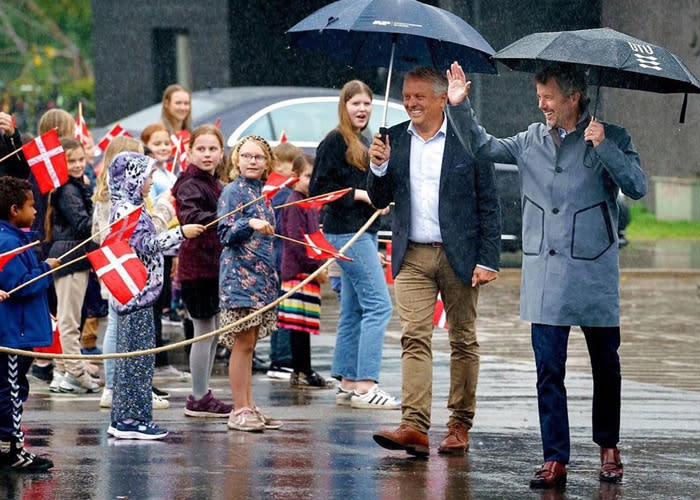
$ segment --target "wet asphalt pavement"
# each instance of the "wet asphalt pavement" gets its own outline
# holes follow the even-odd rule
[[[504,270],[499,280],[481,290],[478,330],[482,353],[477,412],[466,457],[437,456],[436,448],[446,431],[448,372],[446,332],[437,329],[434,336],[434,384],[430,458],[418,459],[379,448],[370,437],[376,429],[399,424],[400,411],[356,410],[335,405],[333,391],[299,392],[259,374],[253,378],[255,400],[266,412],[285,421],[283,429],[257,434],[228,431],[224,420],[192,419],[182,413],[189,384],[166,379],[156,379],[156,385],[171,392],[171,409],[154,411],[156,422],[167,427],[171,434],[162,442],[117,441],[105,434],[110,412],[98,409],[99,394],[78,396],[50,394],[46,385],[35,381],[25,411],[26,445],[35,453],[51,455],[56,465],[51,473],[28,476],[0,473],[0,499],[213,499],[311,499],[372,500],[449,499],[472,500],[564,499],[695,500],[700,498],[700,330],[697,325],[700,319],[699,272],[624,272],[622,278],[622,346],[623,388],[621,453],[625,466],[625,479],[621,485],[600,484],[597,478],[598,450],[590,438],[590,397],[592,386],[583,338],[578,329],[572,330],[567,380],[572,441],[572,455],[566,491],[530,491],[527,480],[541,462],[533,360],[529,344],[529,325],[518,319],[519,269]],[[324,296],[322,334],[312,339],[312,364],[322,375],[329,373],[338,309],[334,296]],[[391,393],[400,396],[400,329],[395,316],[387,333],[381,384]],[[225,364],[217,362],[211,387],[219,398],[230,401]],[[181,368],[187,367],[183,352],[170,354]],[[182,335],[177,327],[168,327],[174,341]],[[263,340],[259,352],[266,357],[269,344]]]

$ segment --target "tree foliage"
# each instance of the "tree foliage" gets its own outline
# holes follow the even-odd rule
[[[2,0],[0,5],[0,87],[3,91],[1,101],[3,110],[14,114],[20,128],[25,131],[33,130],[38,117],[47,108],[59,106],[75,114],[78,101],[82,101],[85,115],[88,122],[94,114],[94,80],[91,55],[91,0]]]

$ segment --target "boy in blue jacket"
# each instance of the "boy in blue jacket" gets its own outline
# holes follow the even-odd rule
[[[21,429],[22,406],[28,395],[29,387],[26,375],[32,361],[31,357],[0,353],[0,471],[33,472],[43,472],[53,467],[53,461],[28,452],[23,448],[24,435]],[[23,349],[50,345],[53,339],[46,293],[52,278],[46,277],[11,294],[0,293],[0,346]],[[30,182],[12,177],[0,177],[0,254],[30,243],[36,234],[24,230],[32,225],[36,213]],[[26,250],[7,262],[0,272],[0,290],[8,291],[25,282],[58,266],[60,261],[51,258],[39,264],[33,250]]]

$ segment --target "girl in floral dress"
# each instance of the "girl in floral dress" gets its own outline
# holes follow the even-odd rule
[[[276,300],[278,293],[278,278],[275,267],[273,245],[275,219],[273,209],[262,199],[219,221],[218,234],[224,247],[220,260],[220,299],[222,327],[227,327]],[[252,318],[240,325],[232,326],[220,336],[219,343],[231,350],[229,366],[229,377],[234,400],[234,410],[228,419],[228,427],[235,430],[261,432],[266,429],[279,429],[283,423],[266,415],[254,404],[251,383],[251,369],[253,353],[258,339],[266,337],[276,328],[277,316],[274,308]],[[273,153],[268,143],[260,136],[246,136],[234,148],[231,154],[232,182],[224,188],[218,203],[218,216],[222,216],[244,205],[261,196],[263,186],[274,160]]]

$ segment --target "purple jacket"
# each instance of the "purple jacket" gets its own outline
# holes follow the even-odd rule
[[[204,172],[195,165],[190,164],[180,176],[173,187],[172,192],[176,200],[176,206],[177,216],[181,224],[206,224],[217,218],[217,204],[223,188],[222,184],[216,177]],[[181,245],[179,252],[178,276],[181,281],[192,281],[202,279],[219,279],[219,260],[223,247],[216,232],[215,228],[211,228],[196,239],[185,240]]]
[[[281,235],[298,240],[303,240],[302,233],[311,233],[318,231],[320,217],[317,209],[304,209],[297,206],[291,206],[280,209],[281,229]],[[283,240],[281,272],[281,280],[286,281],[292,279],[297,275],[302,273],[307,274],[314,273],[325,261],[313,259],[306,256],[306,246]],[[289,203],[303,199],[303,195],[297,191],[293,191],[284,203]]]

